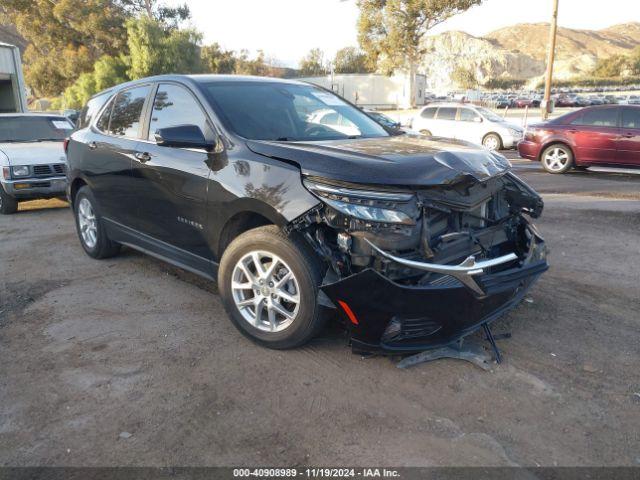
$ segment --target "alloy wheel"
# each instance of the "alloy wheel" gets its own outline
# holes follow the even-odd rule
[[[81,235],[83,241],[88,248],[93,249],[97,243],[97,222],[95,214],[90,201],[86,197],[81,199],[78,205],[78,222]]]
[[[557,147],[547,151],[543,159],[546,167],[550,170],[555,171],[559,171],[565,169],[569,161],[569,156],[568,152],[564,149],[560,147]]]
[[[483,145],[487,150],[494,151],[499,149],[500,143],[499,139],[494,135],[490,135],[485,138]]]
[[[251,251],[242,257],[235,266],[232,274],[231,285],[232,295],[236,306],[244,319],[252,326],[262,331],[269,332],[279,332],[284,330],[292,324],[298,313],[300,305],[300,291],[298,282],[292,270],[281,258],[274,254],[266,251]]]

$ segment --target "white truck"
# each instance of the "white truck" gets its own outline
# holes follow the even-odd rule
[[[4,43],[0,43],[0,113],[21,113],[27,111],[26,92],[23,76],[21,60],[19,50],[16,46]]]

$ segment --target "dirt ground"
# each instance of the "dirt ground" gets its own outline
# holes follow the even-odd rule
[[[553,466],[640,465],[640,214],[639,177],[588,173],[554,177],[522,164],[521,176],[545,194],[546,209],[539,223],[551,250],[551,268],[519,308],[495,324],[495,333],[512,332],[513,338],[499,341],[505,361],[488,372],[461,361],[443,360],[400,371],[390,358],[362,358],[351,353],[341,328],[332,326],[306,348],[283,352],[262,349],[241,336],[225,317],[215,285],[129,249],[115,259],[96,261],[85,256],[75,235],[71,213],[61,201],[26,203],[17,215],[0,217],[0,465],[130,466],[271,465],[393,466],[500,465]]]

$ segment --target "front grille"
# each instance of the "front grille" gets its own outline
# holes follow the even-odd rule
[[[53,176],[63,175],[66,171],[66,164],[53,164],[51,165],[36,165],[32,167],[34,176],[44,177]]]
[[[50,174],[51,170],[49,165],[35,165],[33,168],[34,175],[41,176],[45,176]]]

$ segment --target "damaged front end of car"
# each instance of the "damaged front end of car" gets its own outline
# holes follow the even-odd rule
[[[516,305],[547,267],[545,242],[531,221],[542,213],[543,205],[541,197],[508,170],[501,174],[480,180],[469,175],[451,184],[406,188],[357,185],[310,176],[305,177],[303,185],[322,202],[318,207],[295,220],[289,228],[302,234],[329,266],[321,290],[341,314],[351,331],[352,347],[355,352],[388,353],[410,353],[450,344],[494,320]]]

